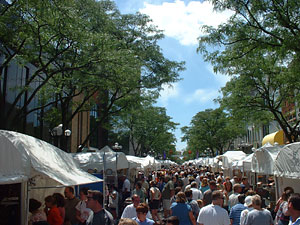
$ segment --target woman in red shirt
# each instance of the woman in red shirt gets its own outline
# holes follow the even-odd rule
[[[52,196],[48,196],[45,198],[45,202],[47,209],[49,209],[48,213],[47,214],[47,221],[49,224],[50,225],[62,225],[63,223],[64,222],[62,217],[61,217],[59,209],[58,210],[57,205],[54,197]]]

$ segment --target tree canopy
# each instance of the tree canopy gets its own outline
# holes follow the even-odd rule
[[[280,1],[260,1],[230,0],[228,1],[216,0],[209,1],[214,5],[215,9],[220,11],[231,10],[233,14],[227,22],[220,25],[216,28],[205,26],[202,27],[207,34],[199,38],[199,43],[198,52],[202,54],[206,60],[212,63],[215,71],[228,75],[232,77],[231,81],[222,89],[223,97],[219,99],[220,104],[236,116],[238,114],[245,120],[251,121],[261,118],[261,121],[276,120],[285,133],[286,136],[290,142],[296,141],[299,134],[297,129],[298,123],[289,121],[289,115],[283,113],[282,108],[287,102],[294,104],[299,98],[299,90],[300,78],[299,74],[300,18],[300,3],[296,0],[288,1],[284,0]]]
[[[187,142],[187,149],[192,151],[194,158],[198,154],[204,154],[206,150],[210,151],[205,153],[211,156],[218,154],[222,155],[230,146],[235,138],[239,137],[239,135],[243,134],[243,127],[241,123],[236,123],[235,120],[226,113],[220,108],[216,109],[207,109],[204,111],[198,112],[193,118],[191,122],[189,127],[187,126],[182,128],[182,132],[184,133],[182,140]]]
[[[97,123],[104,124],[110,115],[124,110],[133,102],[138,101],[140,89],[149,89],[156,97],[163,84],[169,84],[179,80],[179,72],[184,70],[184,62],[177,62],[166,59],[156,41],[164,37],[163,33],[150,23],[150,17],[139,13],[122,15],[113,2],[109,0],[49,1],[37,1],[17,0],[0,7],[0,52],[3,60],[0,66],[0,78],[4,77],[4,69],[14,61],[23,66],[29,64],[33,65],[35,69],[25,83],[15,87],[16,97],[11,104],[6,104],[5,95],[1,92],[0,106],[6,109],[0,111],[1,128],[13,128],[21,118],[25,118],[30,113],[39,112],[40,120],[47,123],[49,127],[62,123],[64,127],[67,127],[77,112],[89,110],[96,104],[100,104]],[[27,107],[38,97],[39,105],[34,108]],[[12,114],[20,102],[24,103],[18,113]]]
[[[172,118],[166,114],[166,109],[161,107],[157,107],[153,106],[146,101],[134,105],[128,112],[122,114],[117,120],[117,124],[119,124],[114,126],[117,127],[130,137],[130,145],[131,145],[135,155],[140,155],[149,154],[150,151],[154,155],[163,157],[164,154],[168,155],[171,153],[168,151],[175,148],[176,139],[173,132],[178,124],[171,121]]]

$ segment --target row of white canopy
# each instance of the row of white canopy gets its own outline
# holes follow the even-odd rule
[[[102,149],[91,152],[74,153],[69,154],[48,143],[31,136],[11,131],[0,130],[0,184],[17,183],[27,181],[31,179],[35,181],[30,183],[43,183],[40,179],[46,179],[54,186],[67,186],[98,182],[103,181],[86,172],[90,169],[99,171],[110,169],[114,171],[122,169],[153,170],[160,169],[162,165],[168,166],[174,163],[169,160],[157,160],[153,157],[149,156],[145,157],[128,156],[121,152],[115,152],[107,146]]]
[[[241,151],[226,151],[223,155],[217,156],[213,158],[200,158],[193,160],[188,161],[184,164],[192,164],[196,165],[209,166],[213,168],[218,167],[222,169],[238,169],[244,172],[252,172],[264,175],[275,175],[278,177],[290,178],[295,179],[300,179],[300,142],[296,142],[298,143],[293,143],[283,146],[276,145],[274,146],[268,143],[261,147],[257,149],[253,150],[253,153],[248,155]]]
[[[144,157],[138,157],[134,156],[126,155],[122,152],[116,152],[111,149],[107,146],[106,146],[100,150],[95,149],[95,152],[86,152],[76,153],[72,154],[73,158],[79,165],[82,169],[86,171],[92,169],[99,171],[105,170],[109,169],[114,171],[124,169],[130,169],[134,168],[144,170],[150,169],[151,170],[160,169],[161,165],[161,162],[150,156]]]

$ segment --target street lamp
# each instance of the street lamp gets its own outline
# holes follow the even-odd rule
[[[63,131],[63,124],[59,124],[59,125],[53,128],[50,132],[51,136],[60,138],[63,135],[68,138],[69,137],[70,137],[72,133],[70,129],[67,129]],[[66,149],[65,149],[67,152],[68,140],[66,140],[66,141]],[[60,147],[60,142],[57,140],[58,141],[57,145],[60,149],[61,145]]]
[[[112,147],[112,149],[116,151],[117,150],[121,150],[122,148],[121,144],[120,146],[118,142],[116,142]]]
[[[117,170],[119,169],[117,168],[118,162],[118,155],[117,150],[121,150],[122,148],[121,144],[120,146],[118,142],[116,142],[112,147],[113,150],[115,150],[116,156],[116,165],[115,180],[115,187],[117,187],[118,181]]]

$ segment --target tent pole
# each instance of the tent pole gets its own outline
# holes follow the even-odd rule
[[[105,191],[106,187],[105,189],[106,185],[105,179],[106,177],[106,171],[105,173],[106,169],[106,161],[105,152],[104,150],[103,159],[103,207],[105,210],[106,195]]]

